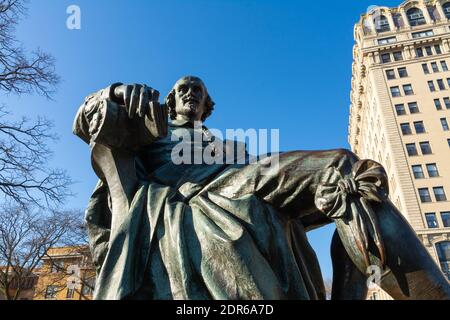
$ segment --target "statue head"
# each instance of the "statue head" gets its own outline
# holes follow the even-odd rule
[[[206,87],[200,78],[192,76],[186,76],[177,81],[177,82],[167,97],[165,102],[168,107],[171,119],[174,120],[187,120],[191,122],[196,121],[200,121],[204,122],[213,112],[215,104],[209,94]]]

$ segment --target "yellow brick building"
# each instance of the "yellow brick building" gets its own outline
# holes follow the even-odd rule
[[[47,255],[43,260],[43,265],[37,274],[39,278],[35,291],[34,300],[91,300],[95,284],[95,271],[91,261],[88,247],[82,246],[80,247],[71,247],[53,248],[49,250]]]
[[[6,267],[0,267],[0,274],[8,273],[8,277],[10,282],[10,287],[8,291],[8,295],[14,300],[32,300],[35,294],[35,290],[38,280],[38,276],[34,273],[32,273],[27,276],[22,275],[19,280],[16,276],[15,278],[14,272],[10,270],[8,271]],[[0,300],[7,300],[6,292],[5,294],[1,289],[0,292]]]

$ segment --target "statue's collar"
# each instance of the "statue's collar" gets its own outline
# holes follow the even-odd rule
[[[185,127],[194,128],[194,123],[191,122],[187,120],[181,120],[177,119],[175,120],[171,120],[169,124],[172,127],[176,127],[174,128],[181,127]],[[201,127],[204,129],[206,129],[206,127],[204,126]]]
[[[193,128],[193,124],[186,120],[171,120],[171,122],[169,124],[170,126],[175,127],[179,127],[192,126]]]

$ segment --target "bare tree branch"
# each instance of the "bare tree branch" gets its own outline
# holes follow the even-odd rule
[[[35,297],[45,297],[47,292],[47,287],[52,287],[52,294],[57,296],[62,292],[69,290],[69,279],[76,279],[79,286],[70,287],[73,291],[73,295],[77,297],[81,300],[91,300],[94,289],[96,276],[95,269],[91,259],[85,222],[82,220],[83,213],[80,211],[73,211],[70,216],[76,216],[81,218],[73,223],[70,232],[63,237],[59,242],[62,247],[54,248],[47,253],[44,259],[44,266],[40,268],[39,274],[40,280],[35,292]],[[72,267],[78,268],[80,272],[78,275],[74,274]]]
[[[57,85],[60,80],[59,76],[55,73],[55,61],[52,56],[44,52],[39,48],[28,55],[23,47],[17,40],[14,35],[16,26],[20,19],[26,12],[26,0],[0,0],[0,90],[10,93],[22,94],[35,92],[50,99],[54,93]]]
[[[78,244],[86,250],[86,234],[83,230],[79,212],[65,212],[52,209],[62,204],[67,196],[71,195],[69,188],[71,181],[65,171],[51,168],[48,164],[52,154],[48,144],[57,138],[51,133],[52,123],[43,117],[32,121],[26,118],[11,121],[7,109],[0,105],[0,194],[9,205],[0,206],[0,294],[9,299],[18,299],[21,293],[35,277],[35,271],[39,269],[50,248],[59,245]],[[26,14],[27,0],[0,0],[0,91],[21,95],[35,93],[51,99],[60,80],[55,71],[55,59],[40,49],[31,52],[26,51],[15,35],[17,24]]]
[[[60,245],[65,245],[72,242],[75,239],[79,239],[78,235],[82,224],[82,214],[74,211],[70,212],[52,211],[45,213],[31,209],[31,207],[15,206],[4,206],[0,212],[0,265],[5,267],[0,268],[0,290],[8,300],[16,299],[20,296],[20,292],[27,281],[41,265],[50,248]],[[73,246],[74,250],[84,246],[78,242],[77,246]],[[15,290],[11,295],[11,289]]]
[[[68,187],[72,184],[71,180],[65,172],[61,170],[49,168],[48,163],[52,155],[52,153],[46,144],[50,141],[54,141],[56,137],[51,133],[52,123],[44,118],[40,118],[35,122],[31,122],[25,118],[15,122],[8,121],[7,116],[8,114],[4,107],[0,107],[0,192],[5,196],[6,200],[13,200],[19,204],[24,205],[31,203],[35,205],[40,205],[44,204],[48,206],[55,204],[61,204],[67,196],[71,195]]]
[[[44,118],[39,118],[35,121],[24,118],[19,121],[8,121],[8,113],[4,106],[0,106],[0,192],[7,201],[13,200],[22,206],[31,203],[35,205],[46,205],[61,204],[70,193],[68,188],[71,183],[70,179],[64,171],[48,167],[48,162],[52,154],[46,144],[54,140],[55,136],[51,134],[52,123]],[[19,21],[26,13],[27,0],[0,0],[0,90],[8,93],[23,94],[35,92],[50,99],[59,81],[59,77],[54,73],[54,59],[48,54],[39,49],[27,56],[25,51],[15,37],[15,30]]]

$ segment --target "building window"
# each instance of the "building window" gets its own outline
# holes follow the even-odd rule
[[[426,216],[427,225],[429,229],[434,229],[439,227],[436,215],[435,213],[428,213],[424,216]]]
[[[406,96],[414,95],[414,91],[413,90],[412,85],[408,84],[407,85],[403,85],[403,89]]]
[[[440,72],[439,71],[439,69],[437,63],[433,62],[431,64],[433,72],[436,73]]]
[[[429,177],[432,178],[439,177],[439,172],[436,164],[428,164],[426,165]]]
[[[442,54],[441,48],[440,45],[436,45],[434,46],[436,53],[437,54]]]
[[[426,74],[430,74],[430,72],[427,64],[422,64],[422,66],[424,73],[424,74],[428,75]]]
[[[374,18],[374,22],[376,30],[379,33],[386,32],[390,31],[390,28],[388,20],[384,15],[382,15],[375,19]]]
[[[447,83],[450,87],[450,78],[447,78]]]
[[[436,90],[435,86],[433,81],[428,81],[428,85],[431,92],[435,92]]]
[[[381,57],[381,61],[383,64],[386,63],[390,63],[391,61],[391,57],[390,53],[384,53],[386,54],[382,54]]]
[[[444,103],[445,103],[447,109],[450,109],[450,99],[449,97],[445,97],[444,99]]]
[[[441,61],[441,66],[443,71],[448,71],[448,67],[446,61]]]
[[[426,132],[423,121],[417,121],[419,122],[414,122],[414,126],[416,131],[416,134],[422,134]]]
[[[433,54],[433,52],[431,46],[427,46],[425,47],[425,51],[427,55],[428,56],[432,56]]]
[[[431,30],[426,30],[428,31],[424,31],[412,33],[412,35],[413,39],[432,36],[434,35],[434,32]]]
[[[416,55],[418,58],[423,57],[424,57],[423,49],[421,48],[416,48]]]
[[[426,21],[421,10],[417,8],[412,8],[407,11],[407,15],[409,22],[410,26],[417,26],[422,25],[426,23]]]
[[[415,179],[424,179],[425,177],[423,170],[421,165],[414,165],[416,166],[412,166],[412,168]]]
[[[443,224],[444,227],[446,228],[450,228],[450,212],[442,212],[441,215],[442,220]]]
[[[442,187],[434,187],[433,190],[435,195],[436,201],[440,202],[444,202],[448,200],[447,199],[444,188]]]
[[[389,37],[387,38],[379,39],[378,42],[379,45],[382,45],[389,44],[397,42],[397,41],[396,37]]]
[[[445,90],[446,88],[443,80],[442,79],[438,79],[437,81],[439,89],[441,90]]]
[[[447,139],[447,141],[450,148],[450,139]]]
[[[431,196],[428,188],[421,188],[423,189],[419,189],[419,195],[422,203],[428,203],[432,202]]]
[[[407,151],[409,156],[416,156],[418,155],[418,151],[416,146],[413,142],[413,144],[408,144],[406,145]]]
[[[402,134],[405,136],[407,135],[411,135],[412,133],[412,131],[409,123],[404,123],[400,125],[401,127]]]
[[[51,271],[52,273],[56,273],[61,272],[64,268],[63,263],[58,261],[52,261],[51,264]]]
[[[446,118],[441,118],[440,121],[441,119],[441,123],[444,131],[448,131],[450,130],[449,127],[448,123]]]
[[[411,102],[413,103],[408,103],[408,106],[411,114],[416,114],[420,112],[420,111],[416,102]]]
[[[386,71],[387,78],[388,80],[392,80],[396,78],[395,71],[392,69]]]
[[[396,112],[398,116],[406,115],[407,114],[406,111],[404,104],[397,104],[399,105],[395,105]]]
[[[68,299],[72,299],[74,298],[74,294],[75,290],[73,289],[68,288],[67,291],[66,298]]]
[[[399,68],[398,70],[399,76],[400,78],[404,78],[408,77],[408,73],[406,68]]]
[[[449,281],[450,281],[450,242],[446,241],[448,242],[443,242],[436,244],[436,249],[443,273],[445,274]]]
[[[401,51],[398,51],[393,53],[394,61],[402,61],[403,59],[403,55]]]
[[[49,285],[51,286],[47,286],[45,294],[45,299],[55,299],[57,294],[58,288],[57,286]]]
[[[429,142],[421,142],[420,145],[421,150],[423,155],[428,155],[432,154],[432,151],[431,146]]]
[[[442,110],[442,106],[440,100],[441,99],[434,99],[434,103],[437,111],[438,109],[438,111],[441,110]],[[450,100],[449,101],[450,103]]]
[[[450,2],[448,2],[443,5],[443,9],[445,13],[447,19],[450,19]]]
[[[400,97],[401,95],[399,87],[392,87],[390,88],[392,96],[393,97]]]

